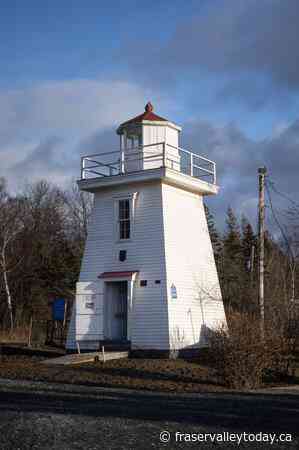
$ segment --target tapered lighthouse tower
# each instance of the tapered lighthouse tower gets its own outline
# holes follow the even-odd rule
[[[94,194],[94,205],[77,288],[76,300],[68,335],[67,348],[71,350],[76,348],[76,341],[80,342],[80,349],[96,349],[103,343],[125,344],[133,350],[170,351],[192,349],[205,345],[207,331],[226,321],[216,268],[204,210],[203,196],[217,194],[215,162],[179,147],[180,126],[155,114],[152,104],[148,102],[142,114],[121,124],[117,130],[120,141],[118,150],[82,157],[80,189]]]

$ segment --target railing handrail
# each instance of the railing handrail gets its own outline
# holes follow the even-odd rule
[[[82,156],[82,158],[87,159],[93,157],[102,156],[106,156],[110,154],[120,154],[120,150],[115,150],[115,151],[99,153],[95,154],[90,154]],[[154,143],[154,144],[139,145],[135,147],[129,147],[124,150],[132,150],[139,149],[156,146],[165,144],[164,140],[163,142]]]
[[[156,161],[161,159],[161,167],[165,167],[167,161],[171,162],[171,169],[180,171],[195,178],[200,178],[200,175],[194,175],[194,169],[198,170],[212,176],[212,183],[216,185],[216,163],[213,161],[196,153],[190,151],[181,147],[177,147],[164,141],[151,144],[141,145],[125,149],[128,153],[121,153],[121,150],[87,155],[81,157],[81,178],[84,179],[87,173],[92,173],[104,177],[116,175],[115,170],[120,174],[128,173],[127,163],[131,163],[138,162],[142,159]],[[191,162],[184,168],[182,167],[180,160],[171,159],[172,154],[168,155],[167,147],[175,149],[179,154],[182,153],[187,155]],[[117,161],[109,162],[102,162],[95,159],[116,154],[120,155]],[[162,146],[162,153],[146,154],[141,156],[144,150],[151,147],[157,149],[157,146]],[[91,169],[99,168],[109,168],[109,174],[105,174]],[[198,162],[198,160],[206,162],[205,167],[195,164],[194,161]],[[190,170],[190,173],[186,173],[184,170]],[[178,169],[174,169],[174,165],[179,167]],[[92,163],[96,165],[88,165],[88,163]],[[208,168],[211,164],[212,168]],[[204,177],[203,173],[201,176]],[[147,170],[143,168],[142,170]]]
[[[194,156],[204,160],[212,164],[214,164],[214,161],[210,160],[207,158],[183,148],[174,146],[168,143],[165,145],[175,149],[179,150],[183,152]]]

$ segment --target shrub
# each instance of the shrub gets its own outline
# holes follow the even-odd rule
[[[212,360],[218,375],[223,383],[230,388],[241,389],[254,389],[261,386],[266,377],[284,377],[289,375],[292,368],[294,344],[294,336],[288,333],[288,328],[283,325],[276,327],[274,322],[267,324],[265,332],[265,337],[263,341],[260,337],[260,322],[254,315],[234,313],[230,319],[230,325],[229,330],[223,326],[219,328],[209,336],[209,340],[211,352]]]

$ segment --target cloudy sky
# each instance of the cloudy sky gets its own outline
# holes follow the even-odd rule
[[[18,190],[25,181],[45,178],[64,186],[79,175],[80,155],[119,148],[115,130],[118,124],[142,112],[146,102],[151,99],[157,113],[183,126],[181,142],[183,146],[216,161],[221,189],[219,195],[209,202],[219,224],[223,223],[224,213],[228,205],[256,220],[257,188],[257,167],[266,164],[272,180],[280,190],[299,202],[299,62],[298,53],[299,31],[299,0],[154,0],[150,2],[133,1],[79,0],[2,0],[0,20],[0,175],[6,176],[10,190]],[[277,198],[275,203],[279,209],[288,206]]]

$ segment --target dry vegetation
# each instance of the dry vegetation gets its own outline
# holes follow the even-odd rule
[[[295,376],[286,378],[286,373],[290,374],[291,364],[286,370],[286,366],[289,362],[288,353],[283,353],[276,347],[263,347],[257,343],[252,328],[245,325],[241,330],[240,322],[235,329],[234,338],[228,337],[226,330],[220,330],[214,335],[211,349],[201,350],[198,360],[188,361],[180,359],[173,360],[167,359],[126,359],[69,366],[50,366],[41,363],[46,358],[58,356],[58,350],[42,349],[10,348],[9,354],[3,354],[0,363],[0,378],[53,382],[73,384],[170,392],[213,392],[248,389],[299,382]],[[243,338],[238,340],[237,334]],[[299,369],[297,369],[297,377],[299,376]]]
[[[13,331],[9,329],[0,329],[0,343],[24,343],[28,341],[29,330],[29,326],[22,325],[24,326],[21,326],[15,327]]]
[[[7,356],[3,355],[0,367],[0,377],[5,378],[66,383],[147,390],[171,392],[212,392],[225,390],[216,376],[215,371],[206,365],[200,365],[195,362],[187,362],[182,360],[150,359],[125,359],[110,361],[104,363],[98,362],[72,366],[50,366],[41,364],[43,357],[35,356]]]
[[[295,355],[299,345],[299,337],[298,320],[286,321],[278,324],[274,317],[265,325],[265,337],[261,340],[260,333],[260,322],[258,318],[251,314],[241,314],[235,313],[230,318],[230,328],[221,327],[214,333],[210,336],[211,356],[213,365],[215,368],[219,377],[225,385],[231,388],[242,389],[253,389],[261,387],[266,382],[274,382],[281,381],[288,382],[294,379],[296,367],[296,360]]]

